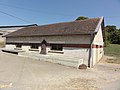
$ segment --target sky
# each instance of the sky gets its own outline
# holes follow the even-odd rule
[[[105,22],[105,26],[108,25],[116,25],[118,29],[119,27],[120,29],[120,0],[0,0],[0,26],[13,25],[19,25],[36,24],[40,25],[49,24],[62,22],[66,22],[73,21],[79,16],[85,16],[90,18],[94,18],[104,16]]]

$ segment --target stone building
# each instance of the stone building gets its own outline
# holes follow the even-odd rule
[[[0,42],[5,42],[5,37],[4,36],[19,29],[26,27],[35,26],[37,26],[37,24],[33,24],[31,25],[25,25],[13,26],[0,26]]]
[[[50,53],[54,54],[54,56],[60,54],[61,56],[68,57],[72,57],[73,61],[74,59],[77,61],[78,65],[84,64],[89,67],[92,67],[103,57],[104,53],[103,46],[104,48],[104,18],[103,17],[99,18],[94,18],[83,20],[68,22],[59,23],[46,25],[36,26],[31,27],[23,28],[11,33],[6,35],[6,48],[12,48],[10,49],[19,48],[27,52],[29,52],[29,50],[38,50],[40,54],[44,54],[47,55]]]

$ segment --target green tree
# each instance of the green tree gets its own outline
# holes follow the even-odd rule
[[[109,25],[105,27],[106,35],[106,42],[105,43],[106,45],[110,43],[115,44],[120,44],[120,29],[117,29],[116,26],[111,26]]]
[[[105,27],[106,31],[110,33],[116,30],[116,26],[112,25],[112,26],[109,25]]]
[[[110,38],[111,43],[116,44],[120,44],[120,30],[115,30],[115,31],[111,33]]]
[[[89,18],[84,16],[80,16],[75,20],[84,20]]]
[[[110,44],[110,35],[106,30],[105,32],[105,46],[109,46]]]

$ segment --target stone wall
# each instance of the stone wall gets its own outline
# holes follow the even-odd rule
[[[46,40],[48,44],[49,43],[56,43],[71,44],[90,44],[90,35],[75,35],[69,36],[71,35],[67,36],[68,35],[64,36],[47,36],[41,37],[43,36],[37,37],[32,37],[34,36],[30,37],[12,37],[6,38],[6,42],[9,43],[9,42],[13,42],[16,43],[14,42],[19,43],[40,43],[44,40]]]

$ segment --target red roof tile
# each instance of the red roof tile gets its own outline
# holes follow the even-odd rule
[[[81,34],[87,34],[94,33],[95,30],[100,20],[100,18],[91,18],[93,19],[89,19],[77,21],[67,22],[52,24],[48,25],[44,25],[31,27],[23,28],[9,34],[4,37],[9,37],[13,36],[11,37],[22,36],[37,36],[52,35],[66,35]]]

